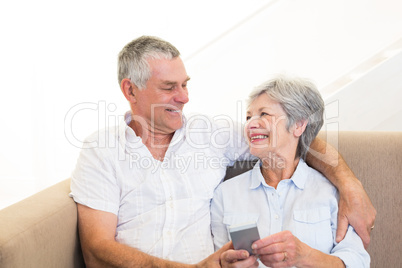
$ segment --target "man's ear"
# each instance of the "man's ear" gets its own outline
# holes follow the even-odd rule
[[[308,122],[309,121],[305,119],[297,122],[296,123],[294,127],[294,131],[293,132],[294,136],[299,137],[302,135],[306,128]]]
[[[130,79],[126,78],[121,81],[121,88],[122,92],[127,100],[131,103],[136,102],[135,94],[134,92],[136,91],[137,87],[132,83]]]

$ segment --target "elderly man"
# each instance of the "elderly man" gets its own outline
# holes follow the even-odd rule
[[[127,44],[118,55],[118,76],[121,89],[130,106],[130,111],[126,113],[124,121],[118,127],[99,131],[88,137],[86,144],[96,141],[103,146],[83,148],[72,176],[71,194],[78,206],[80,238],[87,267],[186,267],[191,266],[220,267],[220,253],[229,248],[229,243],[215,254],[210,229],[210,203],[214,190],[224,177],[226,167],[238,160],[249,158],[248,147],[241,137],[241,129],[217,124],[204,116],[184,117],[182,111],[185,104],[189,101],[187,85],[189,79],[178,50],[171,44],[158,38],[143,36]],[[369,242],[369,228],[374,222],[375,210],[361,185],[336,151],[327,151],[320,160],[311,156],[306,160],[311,166],[320,171],[336,185],[341,195],[339,233],[339,241],[346,232],[348,223],[352,224],[365,241]],[[316,139],[310,148],[324,153],[325,142]],[[336,167],[325,163],[340,161]]]

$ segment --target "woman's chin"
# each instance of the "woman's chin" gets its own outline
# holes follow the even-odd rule
[[[273,158],[275,155],[275,151],[269,150],[268,151],[266,147],[264,150],[255,148],[250,148],[250,153],[254,156],[260,159],[260,160],[269,159]]]

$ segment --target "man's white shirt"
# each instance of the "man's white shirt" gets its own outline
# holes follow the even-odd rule
[[[128,125],[131,120],[129,111],[118,126],[96,132],[87,138],[72,176],[71,195],[76,202],[95,209],[112,213],[118,216],[118,223],[116,233],[116,241],[138,249],[153,256],[185,263],[197,263],[215,251],[210,228],[210,202],[215,189],[224,177],[227,166],[233,164],[235,160],[249,158],[247,145],[242,137],[242,127],[229,119],[216,121],[201,114],[184,119],[183,127],[176,131],[165,155],[163,162],[154,159],[142,141]]]

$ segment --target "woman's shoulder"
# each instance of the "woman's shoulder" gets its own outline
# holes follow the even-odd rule
[[[336,187],[321,173],[320,172],[304,163],[306,166],[307,178],[306,182],[309,186],[309,187],[314,185],[316,187],[323,189],[327,189],[330,191],[336,191]]]
[[[234,186],[239,186],[245,184],[249,184],[250,182],[250,178],[252,174],[253,169],[252,169],[226,180],[222,183],[221,183],[220,187],[225,188],[230,188]]]

